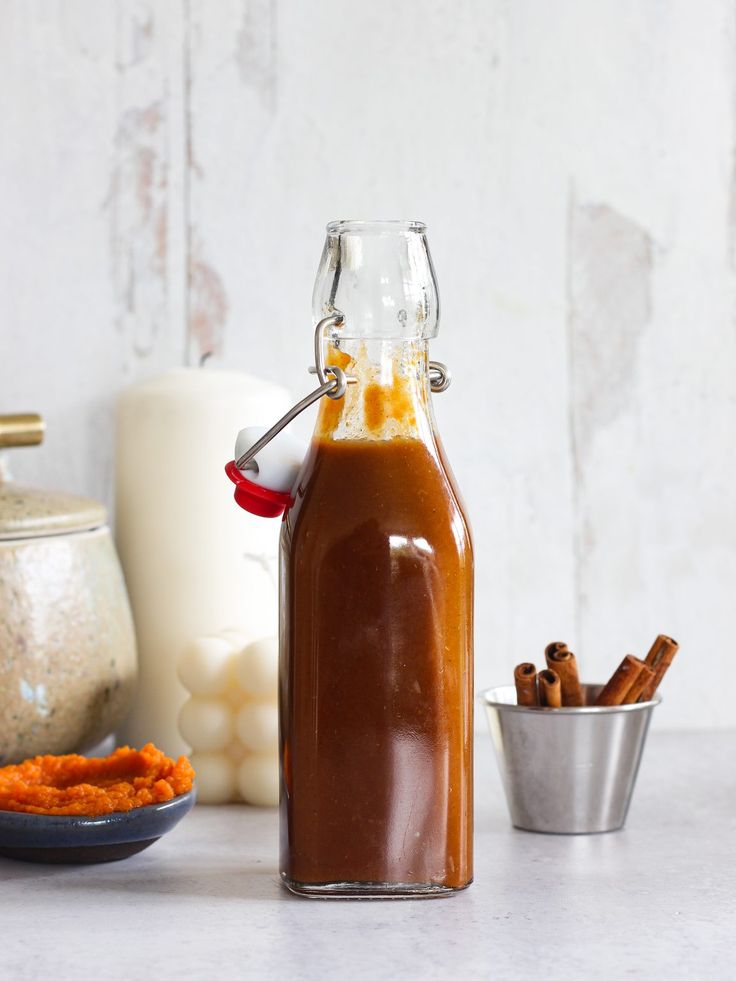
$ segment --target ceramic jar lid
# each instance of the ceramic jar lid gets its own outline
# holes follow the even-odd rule
[[[0,482],[0,540],[32,538],[94,529],[105,524],[107,516],[105,507],[97,501],[71,494],[37,488],[27,488],[11,482]]]
[[[0,540],[13,540],[63,534],[94,529],[105,524],[107,516],[105,506],[94,500],[62,492],[23,487],[9,480],[4,482],[0,467]],[[37,445],[42,442],[45,428],[42,418],[36,412],[0,416],[0,448]]]

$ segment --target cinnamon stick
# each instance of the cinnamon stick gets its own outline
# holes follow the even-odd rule
[[[646,663],[631,655],[627,654],[600,693],[595,701],[595,705],[602,706],[613,706],[623,704],[629,692],[637,680]]]
[[[548,644],[545,649],[545,659],[548,660],[550,655],[555,652],[567,649],[567,643],[560,641],[556,641]]]
[[[548,668],[554,670],[560,679],[562,706],[582,706],[584,702],[582,689],[580,683],[576,658],[574,654],[565,645],[558,647],[563,642],[556,642],[546,647],[545,654]]]
[[[638,677],[624,699],[623,704],[632,704],[637,702],[644,691],[655,677],[655,671],[644,662]]]
[[[658,635],[646,657],[646,664],[654,671],[654,676],[640,694],[639,701],[645,701],[651,700],[677,652],[679,648],[678,643],[673,639],[665,635]]]
[[[554,708],[559,708],[562,704],[560,679],[555,670],[550,669],[546,669],[539,672],[537,676],[539,696],[539,705]]]
[[[532,706],[537,706],[539,703],[537,687],[537,674],[535,665],[529,662],[525,662],[520,664],[515,668],[514,675],[517,697],[517,705]]]

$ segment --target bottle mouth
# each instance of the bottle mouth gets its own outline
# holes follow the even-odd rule
[[[375,234],[420,233],[426,232],[426,225],[423,221],[413,220],[380,219],[376,220],[345,219],[330,221],[326,227],[328,234],[357,233]]]

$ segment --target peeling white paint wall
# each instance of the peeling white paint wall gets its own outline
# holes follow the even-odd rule
[[[112,406],[120,386],[174,364],[207,362],[283,379],[299,395],[310,385],[310,296],[326,220],[336,217],[418,217],[427,221],[443,299],[443,323],[433,353],[453,367],[456,385],[436,402],[441,429],[471,512],[478,555],[477,687],[509,681],[514,662],[538,658],[546,640],[565,638],[578,653],[589,678],[603,678],[626,651],[642,653],[658,630],[675,634],[684,649],[664,687],[658,726],[733,726],[736,715],[729,693],[736,600],[736,12],[727,0],[594,0],[447,0],[358,3],[353,0],[117,0],[0,0],[0,411],[40,410],[49,420],[45,447],[13,452],[11,463],[18,479],[111,498]]]

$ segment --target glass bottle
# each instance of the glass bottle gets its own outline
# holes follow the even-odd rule
[[[280,683],[281,741],[281,876],[290,890],[305,895],[382,896],[438,895],[464,888],[472,881],[472,697],[473,557],[469,525],[437,433],[431,405],[428,341],[437,334],[439,300],[423,223],[415,222],[341,222],[330,223],[315,286],[313,306],[315,321],[340,311],[344,322],[331,330],[325,355],[327,364],[340,366],[351,380],[342,398],[322,398],[313,439],[281,528]]]

